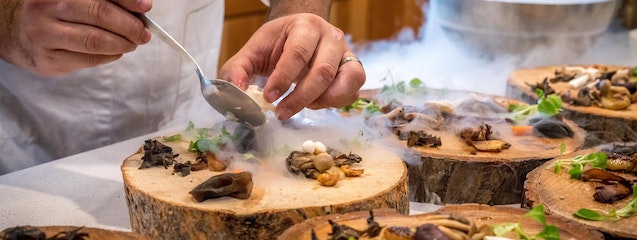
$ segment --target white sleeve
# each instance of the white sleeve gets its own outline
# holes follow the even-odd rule
[[[265,5],[269,7],[270,5],[270,1],[268,0],[261,0],[261,2],[265,4]]]

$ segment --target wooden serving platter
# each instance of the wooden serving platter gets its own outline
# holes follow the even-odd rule
[[[410,195],[412,200],[420,202],[432,202],[432,192],[439,197],[441,203],[479,203],[495,205],[518,203],[522,202],[523,186],[527,173],[548,160],[560,155],[560,146],[563,142],[566,147],[566,152],[572,152],[579,148],[584,142],[585,132],[570,121],[566,121],[576,134],[573,138],[552,139],[534,136],[519,136],[502,138],[512,144],[510,148],[498,153],[480,152],[472,155],[470,147],[454,133],[433,131],[429,133],[441,137],[443,144],[439,148],[417,147],[408,148],[408,154],[412,153],[420,156],[420,161],[415,164],[408,164]],[[405,140],[400,142],[406,146]]]
[[[134,231],[153,239],[161,238],[168,239],[273,239],[294,224],[316,216],[378,208],[392,208],[405,214],[409,211],[406,167],[403,161],[390,151],[369,150],[358,154],[364,159],[361,163],[365,170],[363,176],[342,180],[334,187],[321,187],[316,180],[297,176],[271,174],[253,175],[254,184],[250,197],[244,200],[227,197],[196,202],[189,193],[195,186],[209,178],[220,173],[207,170],[195,171],[184,177],[173,175],[171,170],[158,167],[139,170],[143,151],[133,154],[122,163],[122,169],[127,201],[131,218],[131,224]],[[194,159],[194,154],[187,151],[188,143],[180,142],[169,142],[165,145],[172,147],[174,152],[180,154],[179,158]],[[284,158],[279,167],[285,169]]]
[[[76,232],[89,235],[82,239],[88,240],[92,239],[103,240],[101,239],[118,240],[143,240],[148,239],[138,234],[130,232],[119,231],[88,227],[82,227]],[[27,229],[31,229],[36,228],[44,232],[45,236],[49,238],[61,232],[67,232],[75,230],[81,227],[74,226],[20,226]],[[0,239],[4,239],[9,228],[0,232]]]
[[[590,132],[591,138],[584,146],[593,146],[602,143],[617,141],[637,141],[637,104],[634,103],[626,109],[622,110],[613,110],[602,108],[595,106],[577,106],[566,104],[563,105],[563,116],[573,121],[581,127]],[[517,70],[511,73],[507,82],[506,92],[506,96],[524,101],[528,103],[535,103],[537,100],[537,93],[528,85],[534,85],[541,82],[547,77],[553,77],[555,70],[561,66],[546,66],[537,68],[521,69]],[[551,84],[557,93],[564,93],[570,91],[573,96],[577,95],[577,91],[571,89],[568,83],[563,82]],[[608,70],[615,70],[626,67],[617,66],[608,66]],[[594,133],[600,136],[593,136],[593,133]]]
[[[520,222],[527,233],[537,233],[541,231],[542,226],[533,220],[526,218],[522,218],[522,215],[528,211],[526,209],[507,207],[495,207],[479,204],[462,204],[458,205],[447,205],[432,213],[423,214],[408,216],[399,214],[390,209],[374,209],[374,219],[382,226],[403,226],[414,228],[422,224],[428,216],[436,214],[451,214],[464,217],[468,220],[475,222],[478,226],[483,225],[490,225],[500,223],[513,223]],[[352,213],[340,214],[336,214],[309,219],[286,230],[278,239],[282,240],[311,239],[311,231],[314,230],[319,240],[330,239],[328,234],[332,232],[328,219],[338,223],[342,225],[346,225],[358,229],[364,229],[368,226],[366,221],[369,216],[369,211],[361,211]],[[598,232],[563,220],[554,216],[546,215],[547,224],[557,226],[560,231],[560,239],[599,240],[603,239],[602,234]],[[507,237],[518,239],[512,232]],[[375,238],[373,239],[382,239],[382,235]]]
[[[442,142],[441,146],[435,148],[414,146],[408,148],[406,140],[400,140],[396,137],[387,140],[393,145],[401,146],[403,158],[407,163],[409,178],[410,201],[436,203],[478,203],[494,205],[521,203],[523,196],[523,187],[527,173],[547,161],[560,155],[560,145],[565,144],[566,153],[572,152],[580,148],[584,142],[586,132],[568,119],[563,120],[574,131],[574,136],[554,139],[532,135],[513,136],[509,124],[504,121],[500,115],[497,118],[473,119],[471,124],[464,120],[458,120],[456,124],[474,127],[483,122],[494,126],[494,131],[499,133],[501,139],[510,143],[511,147],[500,152],[472,152],[473,147],[469,146],[458,134],[459,129],[444,128],[439,130],[427,130],[427,133],[440,137]],[[465,92],[460,95],[474,94],[493,99],[497,103],[503,106],[522,102],[509,98],[475,93]],[[361,96],[373,99],[379,90],[363,92]],[[440,100],[448,99],[449,96],[441,95],[435,97]],[[457,91],[450,94],[457,97]]]
[[[626,205],[632,198],[632,196],[612,204],[605,204],[597,202],[593,199],[594,189],[593,184],[570,178],[567,172],[563,171],[556,174],[550,165],[561,159],[587,154],[599,151],[600,147],[596,147],[575,152],[555,159],[548,162],[529,173],[528,179],[525,183],[525,200],[523,205],[528,206],[543,204],[547,212],[557,217],[589,227],[611,235],[616,237],[637,239],[637,232],[634,227],[637,226],[637,216],[622,219],[618,221],[595,221],[583,220],[572,215],[580,208],[597,209],[607,211],[620,208]],[[630,180],[637,179],[637,176],[630,174],[614,173]]]

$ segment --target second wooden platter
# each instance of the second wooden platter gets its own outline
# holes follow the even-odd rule
[[[618,141],[637,141],[637,104],[633,103],[627,109],[619,110],[606,109],[595,106],[577,106],[566,104],[563,105],[563,116],[570,119],[589,132],[589,138],[584,146],[592,146],[603,143]],[[513,98],[522,100],[529,103],[535,103],[537,100],[537,95],[531,86],[541,82],[546,78],[555,76],[555,70],[562,66],[547,66],[542,67],[523,69],[517,70],[511,73],[507,82],[506,95]],[[576,95],[577,91],[570,88],[569,84],[563,82],[550,85],[558,93],[564,94],[569,91],[572,95]],[[615,70],[626,67],[617,66],[605,66],[610,70]]]
[[[595,191],[592,183],[570,178],[570,176],[566,171],[554,172],[553,164],[561,159],[592,153],[598,151],[602,146],[578,151],[555,159],[548,162],[529,173],[528,179],[525,184],[525,199],[523,204],[527,206],[542,204],[545,206],[545,210],[551,214],[569,221],[577,223],[590,228],[598,230],[616,237],[629,238],[633,239],[637,238],[637,231],[634,230],[637,225],[637,216],[633,216],[629,218],[624,218],[618,221],[591,221],[578,218],[573,215],[578,209],[583,208],[607,211],[615,210],[627,205],[628,202],[632,200],[632,195],[626,198],[611,204],[606,204],[595,201],[593,197]],[[614,173],[620,175],[629,180],[636,180],[637,176],[632,174]]]
[[[413,228],[423,224],[427,218],[435,214],[450,214],[463,217],[480,225],[489,225],[501,223],[513,223],[520,222],[525,230],[529,233],[536,234],[542,230],[542,226],[536,222],[530,219],[521,216],[529,210],[519,208],[507,207],[496,207],[478,204],[462,204],[458,205],[447,205],[432,213],[421,214],[410,216],[401,215],[390,209],[378,209],[374,210],[374,219],[382,226],[403,226]],[[311,239],[311,231],[314,230],[318,239],[323,240],[330,239],[329,234],[333,232],[330,223],[329,225],[328,219],[342,225],[346,225],[358,229],[364,229],[367,225],[368,211],[360,211],[351,213],[330,215],[309,219],[286,230],[278,239],[283,240]],[[547,214],[546,218],[548,225],[555,225],[560,231],[560,239],[599,240],[604,238],[599,232],[588,229],[581,226],[564,221],[561,219]],[[509,233],[508,237],[515,239],[519,239],[515,234]],[[382,235],[372,239],[383,240]]]

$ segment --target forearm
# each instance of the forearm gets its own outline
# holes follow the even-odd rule
[[[267,19],[268,21],[276,18],[292,14],[299,13],[311,13],[320,16],[328,21],[331,3],[331,0],[270,0],[270,6]]]

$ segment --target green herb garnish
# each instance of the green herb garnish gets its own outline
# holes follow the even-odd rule
[[[366,99],[362,98],[358,98],[356,101],[349,105],[344,107],[340,108],[341,111],[348,112],[353,109],[363,111],[366,115],[370,115],[377,112],[380,112],[381,107],[377,105],[374,101],[370,101]]]
[[[575,216],[586,220],[597,221],[609,220],[616,221],[620,220],[622,218],[627,218],[633,216],[637,211],[637,185],[634,185],[632,190],[633,194],[633,199],[625,206],[617,210],[613,210],[609,212],[604,211],[600,210],[595,210],[583,208],[580,209],[573,214]]]
[[[203,152],[207,151],[214,152],[218,152],[223,146],[225,144],[231,143],[236,140],[236,137],[231,134],[224,128],[216,135],[212,132],[210,128],[196,128],[192,122],[189,122],[188,126],[184,131],[183,135],[188,136],[187,139],[190,139],[188,151],[195,152]],[[182,136],[182,139],[186,137]]]
[[[545,95],[542,89],[537,88],[536,91],[538,98],[537,104],[532,105],[524,104],[511,104],[508,108],[512,115],[512,119],[517,122],[524,120],[533,115],[538,114],[543,117],[550,117],[559,113],[561,110],[563,102],[559,96],[555,94]]]
[[[606,169],[607,165],[607,155],[602,152],[596,152],[591,154],[583,155],[579,155],[572,158],[561,159],[552,164],[549,168],[553,167],[555,174],[559,172],[563,169],[568,169],[568,173],[572,176],[570,178],[579,179],[584,170],[584,168],[588,163],[593,167],[599,168]]]
[[[522,227],[521,223],[504,223],[496,224],[492,226],[493,231],[496,236],[503,236],[512,231],[516,233],[521,239],[536,240],[534,239],[556,240],[560,240],[559,230],[556,226],[547,224],[545,215],[543,205],[538,205],[522,216],[528,218],[535,220],[543,226],[543,230],[535,235],[531,235],[528,233],[526,233]]]
[[[388,85],[384,85],[380,93],[390,93],[395,92],[393,93],[408,94],[419,94],[426,93],[426,86],[424,82],[418,78],[412,78],[408,83],[408,88],[405,81],[395,83],[391,77],[391,83]],[[387,80],[384,77],[381,82]]]
[[[163,139],[167,142],[173,142],[182,140],[183,138],[181,134],[173,134],[175,135],[167,136],[163,137]]]

